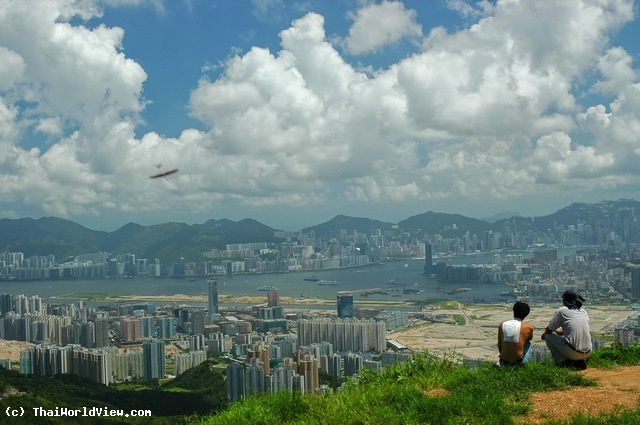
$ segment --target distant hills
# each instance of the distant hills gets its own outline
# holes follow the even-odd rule
[[[53,254],[58,262],[82,253],[108,252],[116,254],[133,253],[140,258],[158,258],[164,262],[178,261],[182,256],[186,259],[202,259],[201,253],[215,248],[224,249],[228,243],[263,242],[275,242],[274,229],[251,219],[246,219],[236,222],[229,220],[209,220],[203,224],[190,225],[173,222],[148,226],[129,223],[113,232],[95,231],[68,220],[52,217],[45,217],[38,219],[27,218],[17,219],[0,219],[0,252],[23,252],[27,257],[35,255],[43,256]]]
[[[201,258],[201,252],[213,249],[224,249],[226,244],[253,242],[278,242],[275,234],[277,230],[249,218],[235,222],[227,219],[216,220],[212,219],[202,224],[189,225],[175,222],[146,226],[130,223],[112,232],[95,231],[68,220],[52,217],[45,217],[38,219],[27,218],[15,219],[0,219],[0,252],[23,252],[25,256],[54,254],[58,262],[82,253],[109,252],[114,254],[133,253],[140,258],[158,258],[164,262],[177,261],[182,257],[192,262]],[[441,234],[446,237],[462,236],[466,233],[481,234],[485,231],[502,231],[506,227],[519,231],[546,231],[558,225],[576,225],[580,220],[592,226],[612,219],[619,214],[634,215],[640,211],[640,202],[628,198],[615,201],[603,201],[595,204],[575,203],[547,216],[533,217],[512,216],[492,222],[454,214],[439,213],[430,211],[393,223],[368,218],[339,215],[324,223],[300,230],[305,233],[314,232],[316,237],[336,237],[340,230],[354,231],[369,234],[375,229],[396,234],[403,232],[422,234]]]

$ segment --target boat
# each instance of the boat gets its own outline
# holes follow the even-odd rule
[[[459,293],[471,291],[471,288],[456,288],[448,291],[446,292],[450,295],[459,294]]]
[[[319,282],[318,280],[318,285],[322,285],[331,286],[338,285],[338,282],[334,280],[320,280]]]
[[[258,291],[264,291],[277,290],[279,289],[271,285],[263,285],[265,286],[261,286],[255,289]]]
[[[319,279],[313,275],[311,276],[305,277],[304,280],[306,281],[317,282]]]
[[[397,279],[392,279],[388,281],[387,282],[388,285],[404,285],[405,283],[406,282],[399,280],[401,279],[395,278]]]

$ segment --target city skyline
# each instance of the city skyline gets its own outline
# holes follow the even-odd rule
[[[0,0],[0,154],[0,218],[55,216],[69,219],[93,229],[112,231],[131,221],[145,225],[167,222],[203,223],[207,220],[253,218],[273,228],[294,231],[339,215],[372,216],[390,223],[428,210],[484,218],[506,210],[533,217],[548,214],[570,203],[640,197],[638,168],[640,115],[640,95],[638,2],[631,0],[581,0],[568,3],[515,1],[477,2],[460,0],[420,1],[294,1],[208,2],[149,0],[64,0],[15,2]],[[173,174],[153,179],[159,169]]]

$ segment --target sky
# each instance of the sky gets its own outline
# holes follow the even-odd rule
[[[210,219],[254,219],[277,229],[295,231],[327,221],[339,214],[395,222],[429,211],[485,218],[507,210],[531,217],[550,214],[572,203],[640,197],[640,6],[636,0],[500,0],[496,1],[442,0],[0,0],[0,218],[55,216],[71,220],[92,229],[111,231],[131,222],[147,225],[170,222],[203,223]],[[149,179],[160,170],[180,170],[166,178]]]

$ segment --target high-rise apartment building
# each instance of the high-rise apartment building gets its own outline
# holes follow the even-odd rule
[[[270,386],[270,390],[271,394],[281,391],[292,392],[294,389],[294,380],[295,372],[290,366],[284,365],[277,365],[272,371]]]
[[[349,318],[353,317],[353,293],[351,292],[342,291],[337,293],[337,314],[339,318]]]
[[[304,376],[304,392],[308,394],[314,393],[316,389],[320,387],[319,376],[319,365],[318,361],[313,354],[303,354],[298,352],[295,358],[298,368],[298,374]]]
[[[141,323],[139,319],[130,317],[121,317],[119,322],[120,324],[120,333],[123,341],[137,341],[142,339],[142,334]]]
[[[276,289],[272,289],[268,291],[268,307],[277,307],[279,304],[279,291]]]
[[[92,321],[87,323],[81,323],[79,328],[80,330],[80,335],[79,342],[82,347],[89,348],[95,348],[95,325]]]
[[[631,268],[631,279],[632,287],[631,285],[632,293],[632,298],[637,301],[640,301],[640,267],[635,267]]]
[[[249,398],[266,392],[266,379],[265,373],[262,367],[256,364],[252,365],[246,366],[244,371],[245,375],[245,381],[246,385],[244,394],[245,398]]]
[[[226,373],[227,398],[229,402],[235,402],[244,398],[245,380],[244,365],[236,363],[232,363],[227,366]]]
[[[151,340],[143,342],[143,367],[144,371],[143,376],[145,381],[162,378],[165,374],[165,346],[164,341],[154,340]]]
[[[266,343],[262,341],[257,341],[253,346],[248,352],[248,359],[251,363],[261,365],[263,369],[265,374],[270,374],[270,358],[269,347]]]
[[[154,336],[155,332],[155,318],[152,316],[144,316],[139,318],[141,325],[142,338],[149,338]]]
[[[98,348],[109,347],[109,323],[108,319],[104,318],[95,320],[95,347]]]
[[[352,376],[356,375],[363,365],[363,357],[360,355],[352,353],[348,353],[344,359],[344,376]]]
[[[89,350],[85,348],[73,349],[72,356],[72,372],[82,377],[88,378],[101,384],[108,385],[112,378],[111,359],[109,352],[100,350]]]
[[[425,247],[425,257],[424,274],[429,275],[434,272],[433,271],[433,248],[431,244],[426,242]]]
[[[115,380],[140,379],[144,377],[144,367],[143,350],[135,350],[122,353],[118,352],[117,347],[110,347],[112,363],[112,369]]]
[[[165,317],[157,317],[158,329],[158,338],[163,339],[168,339],[176,336],[176,323],[177,321],[175,317],[170,317],[165,316]]]
[[[217,284],[217,280],[211,278],[208,282],[208,314],[210,315],[219,314],[218,291]]]
[[[187,370],[197,366],[205,361],[206,361],[206,352],[201,350],[196,350],[186,353],[179,353],[175,355],[175,372],[177,376],[183,373]]]
[[[333,376],[342,377],[342,357],[335,353],[328,356],[328,368],[327,372]]]
[[[298,321],[297,332],[299,346],[306,346],[314,343],[329,342],[335,351],[371,352],[381,352],[385,350],[386,346],[386,329],[384,321],[366,320],[342,319],[304,319]]]

